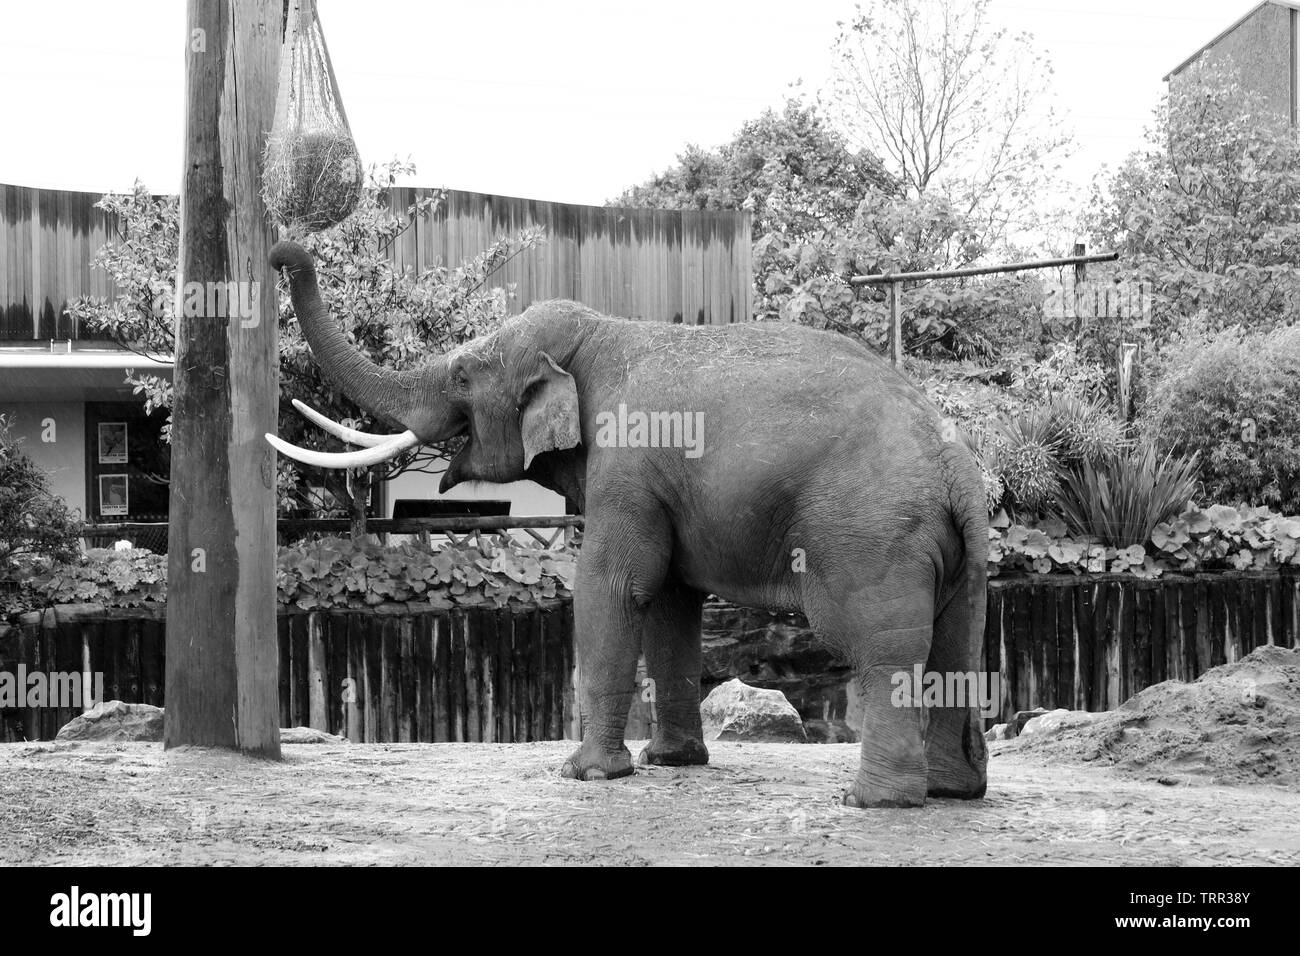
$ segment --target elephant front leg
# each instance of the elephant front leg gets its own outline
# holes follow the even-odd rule
[[[701,622],[703,595],[680,586],[664,588],[648,608],[642,641],[654,710],[655,725],[653,738],[638,757],[641,764],[678,766],[707,764],[709,757],[703,738],[700,708],[700,677],[702,665]]]
[[[623,736],[635,686],[637,660],[640,652],[639,612],[629,594],[623,593],[595,574],[584,574],[580,566],[574,601],[575,637],[579,678],[578,698],[582,722],[582,744],[562,765],[562,777],[583,780],[611,779],[632,774],[634,769],[630,753],[624,743]]]

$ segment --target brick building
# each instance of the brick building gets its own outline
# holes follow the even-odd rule
[[[1300,57],[1300,3],[1289,0],[1264,0],[1167,74],[1164,79],[1172,88],[1186,71],[1196,64],[1217,64],[1229,59],[1240,71],[1243,84],[1264,96],[1270,110],[1295,126],[1300,115]]]

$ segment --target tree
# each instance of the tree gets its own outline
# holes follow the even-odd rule
[[[865,151],[851,149],[841,134],[832,128],[812,104],[789,98],[781,111],[765,110],[759,117],[744,124],[731,141],[709,151],[692,143],[678,157],[677,165],[624,192],[613,204],[674,209],[751,209],[753,213],[753,237],[756,241],[769,232],[780,231],[797,235],[819,234],[852,220],[862,199],[874,190],[888,194],[896,188],[878,158]]]
[[[492,275],[511,258],[545,240],[541,230],[534,229],[498,239],[482,254],[458,266],[432,265],[420,271],[398,269],[386,252],[419,217],[431,214],[443,197],[436,192],[399,211],[391,211],[387,195],[398,177],[415,172],[411,165],[393,162],[370,171],[368,187],[357,212],[332,229],[306,237],[302,242],[315,255],[322,291],[356,343],[375,362],[397,370],[418,366],[426,355],[440,352],[489,330],[509,315],[510,289],[487,286]],[[97,252],[93,263],[113,276],[119,292],[113,301],[85,296],[68,307],[71,315],[109,333],[116,343],[140,354],[143,359],[172,353],[179,232],[175,198],[153,196],[138,182],[131,194],[105,196],[98,205],[116,215],[118,238]],[[376,423],[322,377],[297,327],[287,293],[281,296],[280,373],[280,434],[301,447],[337,451],[340,443],[304,421],[290,403],[296,397],[330,417],[364,430],[385,431],[392,423]],[[346,508],[356,534],[364,533],[366,508],[376,484],[412,470],[436,474],[452,448],[422,448],[364,470],[302,472],[297,464],[280,460],[277,485],[281,510],[306,507],[319,514],[328,503],[310,489],[321,488]],[[171,382],[144,366],[127,374],[150,413],[169,414],[172,397]]]
[[[933,193],[945,198],[972,226],[981,249],[995,248],[1021,231],[1035,227],[1053,162],[1069,142],[1051,105],[1048,86],[1052,70],[1047,58],[1033,49],[1031,36],[994,27],[987,18],[989,0],[879,0],[844,23],[835,44],[832,79],[823,96],[831,115],[845,131],[851,143],[880,156],[909,199]]]
[[[1293,130],[1271,117],[1258,94],[1243,89],[1231,63],[1196,68],[1183,75],[1159,107],[1145,150],[1131,155],[1120,169],[1097,183],[1088,222],[1094,242],[1121,251],[1117,276],[1134,286],[1145,285],[1152,302],[1150,323],[1129,325],[1127,332],[1166,342],[1182,336],[1178,328],[1190,320],[1208,332],[1238,325],[1262,330],[1295,321],[1300,302],[1300,141]]]
[[[732,140],[711,151],[689,145],[674,167],[623,193],[616,202],[662,208],[749,208],[753,210],[755,319],[797,322],[842,332],[883,351],[889,323],[882,290],[850,284],[852,275],[932,269],[971,262],[985,251],[977,225],[945,196],[935,193],[907,196],[870,151],[853,148],[813,103],[790,99],[781,112],[770,110],[744,125]],[[1005,276],[1001,279],[919,284],[905,298],[904,348],[940,356],[991,356],[1009,343],[1021,341],[1041,316],[1039,283]]]
[[[50,491],[47,476],[20,448],[20,440],[11,435],[11,422],[0,414],[0,580],[11,580],[19,563],[39,558],[70,560],[78,553],[82,526],[80,516]]]

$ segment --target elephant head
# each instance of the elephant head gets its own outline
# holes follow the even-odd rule
[[[496,332],[435,357],[416,370],[398,371],[378,366],[354,346],[329,315],[322,299],[311,255],[296,243],[283,241],[271,250],[270,265],[287,277],[294,308],[306,340],[324,375],[353,401],[381,419],[399,424],[407,430],[396,435],[377,435],[346,428],[295,400],[294,406],[311,421],[348,443],[364,450],[325,454],[293,446],[270,434],[265,437],[279,452],[306,464],[336,468],[364,467],[390,458],[421,444],[442,442],[462,435],[466,440],[441,479],[441,492],[467,479],[503,482],[521,479],[538,454],[575,447],[580,440],[579,403],[575,380],[546,349],[529,323],[511,323]]]

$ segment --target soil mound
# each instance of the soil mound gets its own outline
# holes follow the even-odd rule
[[[1189,782],[1188,778],[1219,783],[1260,782],[1300,787],[1300,649],[1260,647],[1241,660],[1212,669],[1193,682],[1169,681],[1144,689],[1116,710],[1087,721],[1065,721],[1053,732],[1021,736],[998,747],[1003,752],[1013,750],[1046,758],[1110,764],[1117,770],[1170,783]]]

